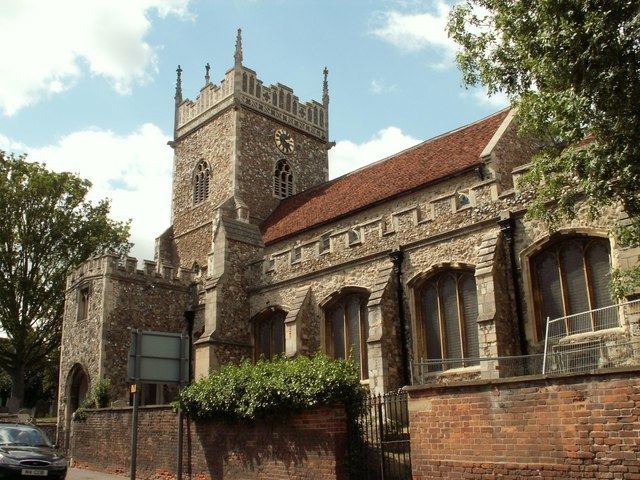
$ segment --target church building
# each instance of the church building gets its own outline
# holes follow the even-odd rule
[[[226,363],[262,357],[308,355],[321,351],[335,358],[351,357],[359,367],[361,379],[375,394],[391,391],[411,383],[416,373],[414,366],[428,359],[427,377],[435,381],[503,376],[500,363],[477,360],[542,352],[546,320],[614,304],[607,286],[612,267],[637,264],[640,251],[618,247],[610,231],[624,216],[622,209],[610,208],[592,220],[585,211],[550,230],[545,223],[525,216],[532,195],[518,184],[539,146],[535,140],[519,137],[514,112],[507,109],[431,139],[338,178],[328,180],[330,105],[326,68],[320,101],[301,99],[284,84],[265,85],[244,63],[239,30],[233,64],[220,83],[211,83],[207,66],[204,84],[193,101],[183,97],[179,67],[176,86],[171,227],[157,238],[155,260],[140,263],[135,259],[104,256],[88,260],[68,277],[60,367],[59,433],[65,434],[72,414],[96,378],[109,377],[113,383],[113,398],[125,406],[129,401],[126,367],[131,329],[183,332],[185,310],[195,310],[194,373],[197,379]],[[621,318],[610,324],[593,314],[588,327],[590,338],[637,336],[639,326]],[[146,385],[142,397],[145,405],[169,401],[172,390],[165,385]]]

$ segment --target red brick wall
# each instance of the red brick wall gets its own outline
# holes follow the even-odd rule
[[[640,371],[618,371],[593,375],[549,378],[531,376],[527,381],[499,380],[418,389],[411,387],[409,402],[413,479],[517,479],[525,477],[599,479],[603,478],[640,479]]]
[[[319,408],[318,409],[287,417],[247,424],[213,422],[207,423],[185,423],[184,473],[192,471],[193,478],[221,480],[286,480],[290,479],[339,480],[346,479],[346,419],[343,408]],[[131,408],[93,410],[85,421],[73,421],[70,455],[79,466],[116,473],[128,473],[130,464]],[[138,449],[137,465],[138,479],[171,478],[176,472],[177,416],[169,407],[142,407],[139,412]]]

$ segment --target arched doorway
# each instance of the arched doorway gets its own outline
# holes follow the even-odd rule
[[[89,383],[88,376],[80,366],[79,368],[72,372],[73,375],[71,380],[69,400],[71,411],[71,413],[75,412],[79,407],[86,397]]]
[[[71,422],[73,413],[77,410],[85,399],[89,390],[90,380],[85,368],[79,364],[75,364],[69,372],[67,379],[67,390],[66,394],[67,402],[65,416],[65,448],[68,448],[69,444]]]

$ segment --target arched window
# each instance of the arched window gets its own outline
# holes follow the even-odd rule
[[[274,195],[275,196],[282,199],[293,195],[293,174],[289,165],[285,159],[281,159],[276,164],[273,181]]]
[[[473,271],[453,269],[440,272],[430,277],[420,285],[417,291],[417,296],[421,322],[423,342],[423,352],[427,360],[431,360],[429,370],[434,371],[471,365],[473,364],[459,360],[479,358],[478,328],[477,323],[478,316],[476,283]],[[440,362],[446,359],[452,359],[452,362]]]
[[[255,349],[256,359],[263,357],[269,359],[285,353],[285,344],[284,321],[287,314],[281,310],[271,310],[258,316],[254,321],[255,343]]]
[[[608,239],[588,237],[573,237],[553,243],[530,259],[535,309],[539,338],[543,336],[547,318],[553,319],[612,305],[612,300],[608,290],[610,271],[610,248]],[[609,315],[606,319],[603,311],[568,318],[565,326],[567,334],[613,327],[618,325],[618,317]]]
[[[358,292],[350,292],[342,295],[328,305],[325,309],[326,350],[331,357],[339,359],[352,358],[359,367],[362,380],[368,378],[367,341],[369,328],[367,312],[367,305],[368,295]]]
[[[194,204],[198,204],[209,198],[209,188],[210,172],[208,163],[202,159],[196,166],[194,178],[194,189],[193,200]]]

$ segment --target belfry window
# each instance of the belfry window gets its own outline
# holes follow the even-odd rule
[[[478,316],[476,282],[472,271],[453,269],[441,272],[429,278],[418,287],[417,296],[422,330],[423,352],[429,364],[429,371],[435,371],[473,365],[461,359],[479,358],[479,349],[477,320]]]
[[[284,321],[287,314],[281,310],[274,310],[261,315],[255,320],[254,329],[255,327],[255,347],[256,359],[264,358],[270,359],[278,355],[282,355],[285,350],[285,344]]]
[[[331,302],[325,310],[326,328],[326,351],[332,357],[338,359],[352,358],[360,370],[361,379],[368,379],[367,346],[367,341],[369,326],[367,312],[367,305],[368,295],[357,292],[343,294],[337,299]]]
[[[194,205],[201,203],[209,197],[209,193],[210,171],[208,163],[202,159],[196,166],[194,177],[194,186],[193,201]]]
[[[78,293],[77,319],[78,320],[83,320],[88,318],[89,312],[90,289],[88,286],[81,289]]]
[[[543,336],[547,318],[553,319],[612,305],[612,300],[607,287],[610,275],[610,247],[607,239],[588,237],[573,237],[552,244],[531,258],[532,283],[534,288],[534,301],[539,339]],[[565,326],[567,334],[596,330],[618,326],[618,320],[616,315],[611,316],[611,312],[600,311],[582,315],[578,315],[568,318]]]
[[[293,174],[291,168],[285,159],[281,159],[276,164],[273,181],[274,196],[278,198],[283,199],[293,195]]]

